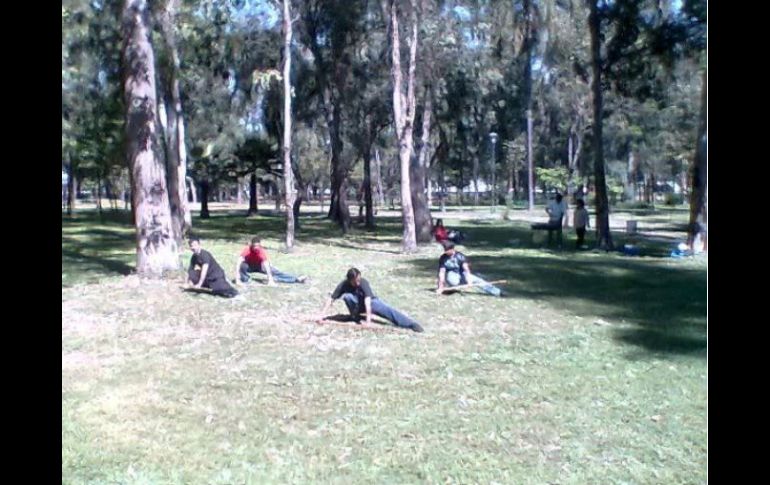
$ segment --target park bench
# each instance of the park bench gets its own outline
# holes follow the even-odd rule
[[[552,242],[553,237],[553,233],[556,232],[557,236],[557,243],[560,248],[563,243],[563,215],[557,223],[550,221],[546,223],[537,223],[531,225],[532,233],[532,243],[535,244],[535,238],[536,232],[541,230],[548,231],[548,245],[550,246]]]

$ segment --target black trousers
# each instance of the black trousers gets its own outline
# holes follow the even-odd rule
[[[586,229],[584,228],[576,228],[577,239],[576,246],[578,248],[580,248],[584,243],[584,239],[586,231]]]
[[[209,288],[214,295],[230,298],[234,297],[238,295],[238,291],[234,288],[223,278],[212,278],[209,275],[203,283],[201,287]],[[194,269],[187,272],[189,277],[196,285],[200,278],[200,270]]]

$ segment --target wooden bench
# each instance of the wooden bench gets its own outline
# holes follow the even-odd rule
[[[548,231],[548,246],[552,244],[553,234],[555,231],[557,235],[557,241],[558,247],[562,247],[563,243],[563,215],[557,223],[549,221],[548,223],[540,223],[532,224],[531,229],[533,230],[532,237],[532,241],[534,245],[534,237],[536,233],[533,231],[545,230],[543,231]]]

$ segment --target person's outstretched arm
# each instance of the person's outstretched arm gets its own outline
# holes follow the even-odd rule
[[[327,314],[330,308],[334,301],[334,299],[330,297],[329,297],[326,302],[317,320],[320,321],[324,320],[324,318]]]

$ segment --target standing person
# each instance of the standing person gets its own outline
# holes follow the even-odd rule
[[[585,208],[585,202],[581,199],[576,200],[576,208],[574,212],[573,218],[577,239],[576,248],[579,249],[583,247],[584,243],[584,237],[586,232],[586,228],[591,226],[588,212]]]
[[[265,248],[261,246],[261,242],[260,238],[255,236],[251,240],[250,244],[241,251],[236,267],[236,272],[239,276],[235,283],[241,282],[246,284],[250,279],[250,272],[256,272],[266,274],[269,286],[274,286],[275,282],[288,283],[303,283],[307,280],[307,276],[295,276],[282,272],[270,264]]]
[[[238,291],[233,288],[227,281],[224,271],[211,254],[207,251],[201,248],[200,239],[196,237],[192,237],[189,241],[189,246],[193,253],[188,270],[188,282],[192,284],[194,288],[206,288],[210,289],[212,294],[229,298],[238,295]]]
[[[325,316],[335,300],[342,298],[355,322],[360,323],[360,313],[366,313],[366,325],[371,324],[372,313],[393,322],[397,326],[419,332],[423,332],[423,328],[414,320],[390,306],[375,296],[367,280],[361,277],[361,272],[356,268],[349,268],[345,280],[338,284],[323,308],[320,320]]]
[[[471,284],[478,284],[481,289],[486,293],[495,296],[501,296],[502,292],[499,288],[487,283],[482,279],[472,274],[470,268],[467,258],[463,253],[456,251],[454,243],[450,241],[444,241],[442,245],[444,249],[444,253],[439,260],[439,268],[437,288],[436,293],[442,294],[446,284],[451,287],[455,286]]]
[[[568,227],[564,217],[567,213],[568,207],[561,194],[557,193],[553,199],[549,201],[546,210],[549,216],[549,221],[546,223],[531,224],[532,229],[537,229],[548,230],[548,241],[549,247],[552,242],[553,231],[557,233],[558,245],[560,248],[562,245],[562,225]]]

